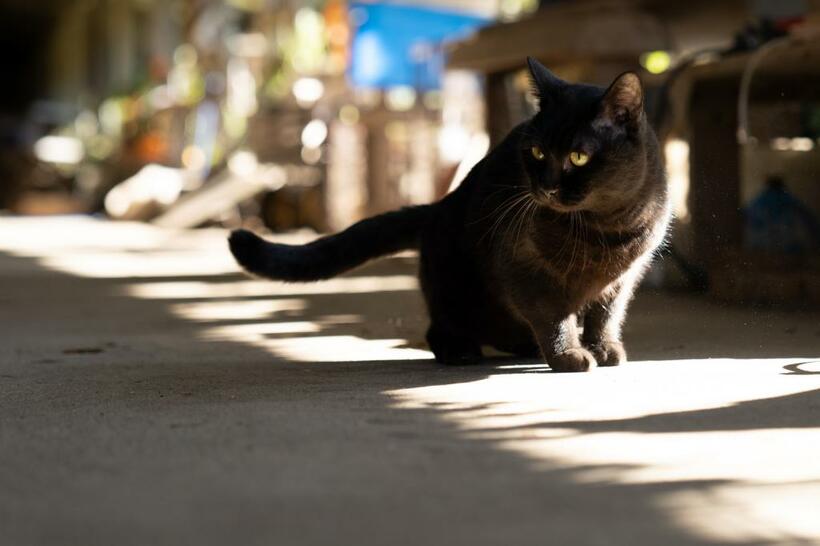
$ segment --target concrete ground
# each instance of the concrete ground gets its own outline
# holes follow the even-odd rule
[[[134,224],[114,224],[82,218],[0,220],[0,545],[243,545],[382,544],[731,545],[820,544],[820,313],[751,310],[687,296],[641,293],[634,306],[625,332],[633,363],[587,374],[559,375],[537,362],[497,357],[480,366],[447,368],[434,365],[422,342],[425,320],[413,277],[413,258],[397,258],[372,265],[329,283],[288,286],[248,279],[235,270],[220,231],[170,232]]]

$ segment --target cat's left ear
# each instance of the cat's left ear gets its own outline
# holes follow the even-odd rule
[[[613,124],[623,126],[633,124],[639,120],[643,112],[643,88],[639,77],[633,72],[626,72],[617,77],[606,92],[602,100],[600,116]]]
[[[532,89],[533,93],[537,96],[542,110],[553,102],[558,93],[565,87],[566,83],[555,75],[537,60],[531,57],[527,57],[527,62],[531,77]]]

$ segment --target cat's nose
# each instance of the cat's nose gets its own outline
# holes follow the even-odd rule
[[[541,188],[536,194],[536,198],[544,204],[549,205],[553,204],[559,201],[559,189],[555,188],[549,189],[545,188]]]

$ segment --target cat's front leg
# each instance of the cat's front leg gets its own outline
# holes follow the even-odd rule
[[[611,339],[606,339],[598,341],[587,341],[585,337],[584,344],[593,355],[600,366],[605,367],[619,366],[627,361],[627,354],[623,342]]]
[[[584,348],[580,342],[576,314],[570,310],[560,297],[550,290],[551,284],[545,284],[543,278],[534,275],[531,269],[522,268],[518,270],[512,270],[517,281],[506,286],[506,295],[516,314],[527,323],[546,363],[556,372],[577,372],[588,371],[597,366],[596,359],[590,351]]]
[[[590,306],[585,314],[584,321],[583,344],[595,357],[600,366],[617,366],[627,361],[627,355],[621,337],[621,329],[626,313],[628,303],[631,296],[631,287],[628,293],[624,291],[624,287],[619,287],[610,294]]]
[[[594,355],[582,346],[579,340],[576,315],[557,316],[549,313],[544,313],[532,308],[521,309],[521,313],[529,324],[545,361],[555,372],[580,372],[589,371],[597,365]]]
[[[627,361],[627,356],[622,340],[622,326],[626,317],[628,307],[633,297],[635,290],[643,276],[651,259],[651,253],[647,253],[633,263],[630,269],[619,279],[602,292],[597,300],[592,303],[585,314],[584,322],[583,343],[595,356],[600,366],[617,366]]]
[[[578,335],[576,314],[571,314],[563,318],[553,319],[540,324],[537,318],[531,323],[543,356],[552,369],[557,372],[583,372],[588,371],[596,367],[597,363],[595,356],[581,345]]]

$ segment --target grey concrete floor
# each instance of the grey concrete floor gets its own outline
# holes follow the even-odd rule
[[[640,293],[625,334],[633,362],[619,368],[559,376],[538,362],[496,357],[479,366],[447,368],[434,365],[422,342],[425,321],[421,301],[412,279],[414,259],[395,257],[326,284],[288,286],[247,279],[235,270],[220,231],[175,232],[75,218],[0,220],[0,545],[309,544],[555,544],[560,545],[819,544],[820,533],[820,313],[751,310],[681,295]]]

